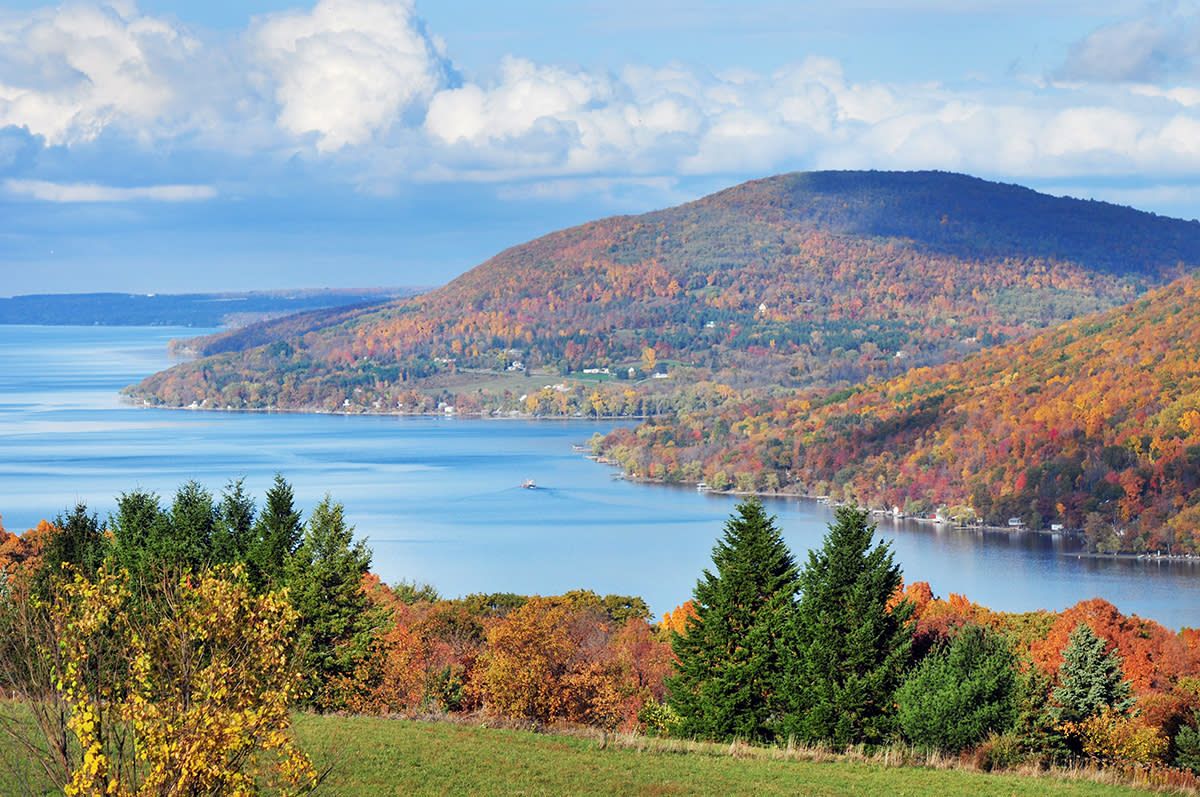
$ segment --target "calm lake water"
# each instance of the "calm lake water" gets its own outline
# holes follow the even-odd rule
[[[260,498],[277,470],[294,483],[300,503],[309,508],[327,492],[346,505],[349,517],[374,551],[374,568],[387,582],[404,578],[433,583],[444,595],[499,591],[551,594],[575,588],[644,596],[658,614],[687,599],[735,502],[731,498],[614,480],[612,470],[586,460],[570,447],[614,426],[610,423],[187,412],[142,409],[122,405],[117,390],[167,365],[166,341],[202,331],[161,328],[0,327],[0,512],[9,530],[26,528],[80,500],[105,515],[121,491],[140,486],[168,495],[184,480],[197,479],[215,490],[239,476]],[[879,532],[892,543],[908,580],[928,580],[938,595],[957,591],[999,610],[1061,609],[1087,597],[1104,597],[1126,612],[1153,618],[1171,627],[1200,626],[1200,566],[1079,559],[1074,541],[1047,536],[963,531],[885,522]],[[769,501],[798,557],[820,542],[830,515],[828,508],[804,500]],[[524,479],[535,479],[538,490],[520,489]]]

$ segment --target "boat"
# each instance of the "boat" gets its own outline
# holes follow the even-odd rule
[[[536,489],[537,486],[533,479],[527,479],[520,485],[524,489]]]
[[[696,486],[696,490],[701,493],[710,492],[712,488],[705,482],[701,481]]]

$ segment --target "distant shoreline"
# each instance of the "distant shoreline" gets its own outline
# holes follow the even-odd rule
[[[1078,552],[1064,555],[1082,559],[1139,561],[1149,563],[1165,562],[1190,564],[1200,566],[1200,555],[1185,555],[1173,554],[1167,555],[1151,553],[1116,553],[1112,554],[1085,552]]]
[[[1081,532],[1067,529],[1056,531],[1023,527],[1018,528],[981,524],[962,525],[950,522],[940,522],[934,519],[909,515],[904,515],[900,520],[945,527],[962,531],[989,531],[1013,534],[1040,534],[1047,535],[1080,536]],[[726,496],[751,496],[767,498],[797,499],[830,506],[842,506],[842,502],[829,502],[822,496],[784,490],[778,491],[747,491],[710,489],[703,494]],[[651,485],[689,487],[695,487],[698,482],[683,482],[671,483],[649,478],[621,474],[621,478],[631,482]],[[881,518],[894,523],[897,519],[891,513],[856,505],[853,508],[869,512],[873,518]],[[602,457],[589,457],[600,464],[619,468],[617,463]]]
[[[450,420],[592,422],[642,421],[661,416],[649,415],[593,416],[561,416],[539,415],[515,410],[502,413],[474,412],[417,412],[369,410],[346,411],[312,408],[248,408],[154,405],[122,393],[123,402],[136,409],[156,409],[177,411],[264,414],[393,417],[402,418],[438,418]],[[1054,530],[977,524],[963,525],[922,517],[906,515],[901,520],[943,527],[958,531],[985,531],[1012,534],[1060,535],[1075,538],[1082,538],[1082,531],[1073,529]],[[1080,551],[1060,554],[1062,556],[1083,559],[1178,563],[1200,565],[1200,556],[1133,553],[1104,554]],[[822,496],[784,490],[773,491],[710,490],[703,494],[723,496],[802,500],[826,504]],[[698,482],[670,482],[618,472],[616,478],[639,484],[694,489]],[[604,457],[589,454],[584,457],[608,467],[619,468],[619,463]],[[897,519],[890,513],[858,506],[872,515],[894,523]]]
[[[410,412],[399,410],[365,410],[349,411],[311,408],[245,407],[247,408],[161,405],[149,404],[136,396],[122,393],[121,397],[124,403],[136,409],[150,409],[198,412],[281,414],[294,415],[325,415],[351,417],[360,416],[383,417],[417,417],[455,419],[565,421],[597,421],[646,420],[664,416],[656,415],[592,415],[586,416],[538,415],[514,410],[501,413],[475,412]]]

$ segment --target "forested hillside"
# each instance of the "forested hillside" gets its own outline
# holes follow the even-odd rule
[[[605,368],[623,380],[667,372],[692,381],[709,377],[735,387],[836,385],[893,376],[915,365],[932,364],[1123,302],[1200,264],[1200,225],[1101,203],[1049,197],[1023,188],[947,173],[829,172],[790,174],[747,183],[682,206],[641,216],[612,218],[561,231],[506,251],[436,291],[381,307],[340,314],[324,323],[270,322],[242,336],[219,336],[197,342],[200,352],[217,355],[152,377],[135,390],[141,398],[168,405],[393,410],[430,379],[455,374],[532,373],[566,375]],[[459,380],[450,401],[476,400],[478,386]]]
[[[767,399],[728,400],[717,406],[611,434],[601,449],[633,472],[669,480],[707,479],[715,485],[759,489],[780,486],[879,507],[900,506],[923,514],[947,504],[954,514],[1002,524],[1014,516],[1039,529],[1054,523],[1086,529],[1092,549],[1200,553],[1200,281],[1187,276],[1124,307],[1072,322],[1031,339],[985,351],[958,362],[926,368],[836,394],[802,393]]]

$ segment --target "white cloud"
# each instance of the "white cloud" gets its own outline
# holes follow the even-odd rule
[[[91,140],[111,125],[123,125],[132,130],[160,122],[172,112],[177,95],[169,77],[175,63],[196,58],[200,43],[163,21],[139,15],[132,5],[124,4],[70,5],[35,12],[23,18],[10,16],[0,22],[0,126],[16,125],[44,138],[50,144],[67,144]]]
[[[309,12],[292,12],[273,15],[260,22],[252,37],[258,54],[272,78],[279,107],[278,124],[282,129],[296,135],[316,133],[318,151],[327,152],[365,143],[403,121],[407,113],[420,112],[433,93],[449,83],[449,67],[439,45],[425,32],[410,0],[322,0]]]
[[[87,183],[59,183],[37,180],[8,179],[3,183],[7,193],[42,201],[60,203],[81,203],[145,201],[180,202],[214,199],[217,195],[216,189],[206,185],[163,185],[132,187],[118,187]]]
[[[1152,3],[1141,15],[1099,28],[1072,46],[1066,60],[1058,71],[1058,76],[1068,80],[1149,82],[1183,74],[1196,75],[1197,59],[1200,55],[1200,9],[1194,1]]]
[[[837,60],[808,56],[768,73],[732,69],[717,74],[682,64],[598,70],[539,63],[513,55],[493,73],[459,81],[442,44],[426,30],[411,0],[319,0],[312,8],[267,15],[232,37],[192,33],[173,23],[139,13],[130,0],[72,6],[0,17],[0,128],[19,128],[11,141],[0,137],[0,167],[11,177],[71,176],[103,184],[114,181],[111,171],[67,172],[73,152],[93,168],[111,150],[155,173],[138,172],[143,181],[169,183],[165,191],[25,181],[22,196],[92,200],[207,198],[172,191],[218,180],[197,163],[227,169],[222,184],[241,180],[248,190],[269,190],[275,176],[343,180],[367,192],[386,192],[402,182],[470,180],[512,184],[512,191],[550,195],[555,180],[569,193],[600,185],[649,186],[659,178],[714,175],[748,176],[798,168],[947,168],[1015,179],[1099,176],[1200,177],[1200,76],[1182,69],[1193,46],[1178,32],[1197,31],[1190,6],[1169,3],[1125,24],[1103,29],[1074,48],[1059,80],[1031,83],[1007,77],[957,86],[851,80]],[[56,148],[57,169],[38,173],[29,152],[42,145],[20,128]],[[1150,78],[1163,63],[1185,76],[1168,83]]]

